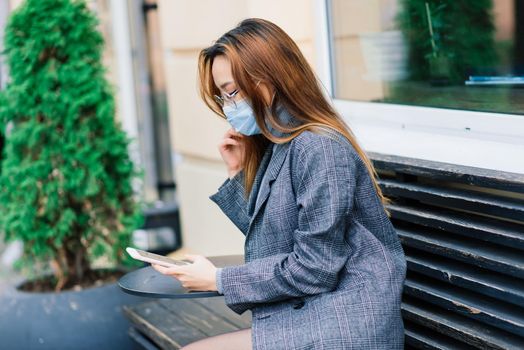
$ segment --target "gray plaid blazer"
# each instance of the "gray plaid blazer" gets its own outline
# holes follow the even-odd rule
[[[225,181],[210,199],[216,203],[245,236],[245,264],[221,269],[219,281],[227,306],[240,315],[249,308],[252,312],[252,349],[404,349],[404,327],[401,315],[401,298],[406,270],[405,256],[395,229],[386,214],[363,162],[351,144],[339,134],[327,135],[307,131],[286,144],[270,144],[260,164],[252,191],[247,199],[244,195],[243,172]]]

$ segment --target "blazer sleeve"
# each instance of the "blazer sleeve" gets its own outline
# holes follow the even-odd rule
[[[217,192],[209,197],[214,202],[215,202],[224,213],[240,230],[245,236],[251,219],[247,211],[247,200],[244,194],[245,193],[244,180],[244,172],[240,171],[231,179],[228,178],[219,188]]]
[[[293,232],[294,246],[292,253],[282,253],[251,261],[239,266],[222,267],[220,281],[226,304],[234,311],[239,314],[259,303],[264,303],[334,290],[338,283],[338,275],[349,257],[350,249],[344,237],[351,222],[350,214],[353,207],[356,179],[356,156],[351,152],[352,148],[327,137],[318,136],[301,147],[297,145],[292,155],[292,185],[295,191],[298,210],[298,228]]]

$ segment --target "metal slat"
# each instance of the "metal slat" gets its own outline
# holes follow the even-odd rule
[[[378,180],[383,191],[386,196],[391,196],[415,199],[429,204],[456,208],[519,221],[524,219],[524,204],[522,201],[493,195],[457,189],[441,188],[425,184],[404,183],[390,180]]]
[[[506,248],[502,249],[498,246],[485,242],[481,242],[470,239],[468,240],[461,240],[443,231],[439,231],[428,229],[424,231],[414,228],[407,229],[403,227],[396,227],[396,230],[403,244],[410,247],[458,260],[481,267],[513,276],[515,277],[524,278],[524,253]]]
[[[402,205],[387,205],[393,218],[429,227],[436,228],[464,236],[484,240],[514,248],[524,249],[524,225],[516,224],[463,212],[458,213],[450,210],[439,208],[423,206],[415,207]]]
[[[429,256],[425,257],[421,254],[410,252],[406,257],[408,269],[445,282],[464,288],[501,300],[512,303],[520,306],[524,305],[524,281],[521,280],[476,269],[466,264],[436,256]]]
[[[518,336],[524,336],[524,309],[511,305],[486,297],[480,297],[474,293],[450,285],[446,285],[434,280],[430,281],[426,279],[419,277],[410,276],[405,282],[404,292],[408,295],[436,305],[478,321],[491,325],[495,327],[512,333]]]
[[[415,299],[407,300],[409,298],[404,298],[402,305],[402,310],[403,318],[434,331],[470,345],[478,349],[524,349],[524,339],[518,337],[512,334],[472,320],[426,303],[423,303]]]

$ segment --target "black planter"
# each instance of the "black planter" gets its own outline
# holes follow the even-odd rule
[[[29,293],[20,291],[14,286],[0,296],[0,349],[19,349],[23,350],[36,349],[135,349],[135,345],[127,334],[130,325],[123,315],[122,306],[147,301],[147,299],[123,293],[116,283],[112,283],[79,291],[68,291],[57,293]]]

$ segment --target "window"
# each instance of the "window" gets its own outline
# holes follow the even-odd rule
[[[327,0],[327,9],[331,66],[331,87],[333,95],[336,99],[455,109],[524,115],[524,1],[510,0]]]
[[[443,162],[516,173],[524,175],[524,86],[518,81],[523,75],[522,42],[524,38],[522,17],[524,1],[518,0],[315,0],[315,42],[317,51],[316,68],[319,77],[334,101],[334,106],[346,121],[365,151]],[[455,37],[464,45],[474,30],[477,44],[485,46],[488,38],[495,49],[492,62],[485,58],[475,64],[471,64],[476,46],[466,49],[453,51],[447,41]],[[456,27],[460,20],[470,24],[457,32]],[[432,37],[429,28],[428,17],[431,17]],[[415,12],[405,12],[415,6]],[[422,25],[426,19],[426,32]],[[484,23],[481,27],[476,21]]]

